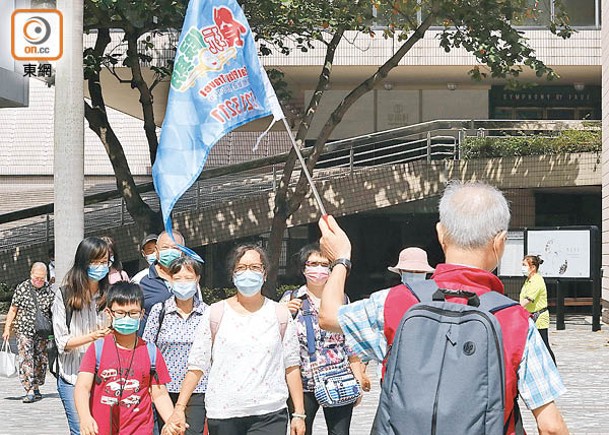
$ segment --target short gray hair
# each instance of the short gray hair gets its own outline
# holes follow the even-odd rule
[[[485,246],[499,233],[508,229],[510,218],[510,212],[508,203],[501,191],[494,187],[482,182],[473,182],[465,183],[457,181],[450,181],[446,187],[439,205],[440,222],[444,228],[448,239],[462,249],[476,249]]]
[[[33,273],[33,271],[37,269],[44,270],[46,274],[47,270],[47,267],[45,263],[41,262],[36,262],[34,263],[33,263],[30,269],[30,272]]]

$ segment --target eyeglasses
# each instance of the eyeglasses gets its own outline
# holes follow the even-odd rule
[[[326,261],[306,261],[305,264],[305,266],[315,267],[319,266],[328,267],[330,266],[330,262]]]
[[[141,317],[142,312],[140,311],[135,311],[127,312],[120,310],[110,310],[112,314],[116,319],[120,319],[124,318],[128,315],[131,319],[137,319]]]
[[[111,263],[110,262],[106,260],[93,260],[89,262],[89,265],[94,266],[104,265],[107,266]]]
[[[264,272],[264,268],[263,264],[239,264],[235,267],[234,272],[237,273],[241,273],[247,271],[245,270],[250,270],[254,272],[260,272],[258,273]]]

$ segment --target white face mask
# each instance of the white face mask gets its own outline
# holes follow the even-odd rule
[[[522,268],[522,272],[523,276],[528,276],[530,272],[529,267],[523,265]]]
[[[406,285],[417,282],[424,281],[426,277],[426,273],[422,272],[408,272],[405,271],[401,272],[402,283]]]

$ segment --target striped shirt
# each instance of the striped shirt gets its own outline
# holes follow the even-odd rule
[[[89,344],[83,345],[68,351],[64,350],[69,339],[86,335],[98,329],[105,323],[106,315],[102,312],[98,314],[97,307],[97,299],[94,297],[90,304],[79,311],[73,310],[69,330],[66,324],[66,313],[62,293],[59,289],[56,293],[52,309],[53,330],[58,349],[59,357],[59,373],[63,380],[74,385],[79,371],[80,365]]]
[[[339,307],[338,320],[346,339],[347,343],[363,361],[375,360],[380,362],[384,359],[387,349],[387,343],[384,333],[384,304],[390,289],[385,289],[372,294],[370,298]],[[554,364],[533,322],[529,319],[529,326],[526,344],[518,371],[518,387],[519,393],[528,409],[535,409],[553,401],[567,391]]]

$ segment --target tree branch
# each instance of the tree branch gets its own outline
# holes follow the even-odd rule
[[[89,124],[90,129],[95,132],[100,139],[110,159],[117,181],[117,187],[124,199],[129,212],[139,226],[148,232],[155,231],[162,227],[160,216],[145,203],[138,192],[121,143],[110,125],[107,115],[105,103],[100,83],[99,70],[95,72],[90,72],[87,79],[87,85],[92,104],[85,103],[85,117]],[[99,29],[94,49],[94,55],[101,57],[110,41],[108,29]]]
[[[435,14],[433,10],[416,29],[392,57],[387,60],[375,73],[355,88],[346,96],[332,113],[320,133],[316,141],[311,154],[307,161],[307,168],[311,173],[320,156],[328,139],[345,114],[356,101],[366,93],[374,88],[376,84],[385,79],[390,71],[398,65],[400,61],[424,35],[426,31],[430,26],[435,18]],[[299,208],[302,201],[309,189],[307,179],[302,170],[299,179],[293,195],[288,204],[288,216],[294,213]]]
[[[308,132],[324,92],[330,80],[336,50],[343,37],[345,31],[345,27],[339,27],[328,44],[324,61],[324,65],[320,74],[317,86],[307,107],[298,129],[296,136],[296,146],[301,147]],[[275,202],[275,212],[277,213],[282,206],[284,208],[289,188],[289,184],[297,158],[296,152],[291,149],[283,169],[283,174],[278,187]]]
[[[154,119],[153,102],[153,98],[151,90],[148,86],[143,77],[137,50],[137,40],[139,35],[126,32],[125,36],[128,46],[126,64],[131,69],[132,75],[132,86],[138,89],[140,96],[139,102],[141,103],[144,123],[144,130],[148,142],[151,162],[153,166],[156,157],[156,153],[158,146],[158,140],[156,132],[156,125]]]

